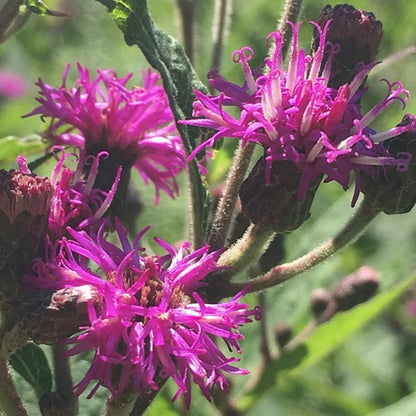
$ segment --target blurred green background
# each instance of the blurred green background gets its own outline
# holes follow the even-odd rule
[[[248,415],[319,416],[404,416],[416,415],[416,316],[410,315],[405,306],[416,291],[412,288],[379,316],[347,338],[315,364],[290,377],[283,377],[271,381],[268,390],[258,397],[247,412]],[[29,89],[24,97],[12,100],[0,99],[0,137],[31,138],[34,132],[41,132],[45,126],[37,116],[22,120],[21,116],[35,108],[36,82],[39,76],[48,84],[60,86],[64,66],[69,62],[74,67],[77,61],[90,68],[114,68],[121,77],[130,71],[134,73],[133,83],[141,83],[140,72],[147,67],[139,49],[124,44],[122,35],[101,4],[95,1],[77,0],[48,0],[47,4],[51,9],[69,12],[71,18],[33,16],[23,29],[0,47],[0,70],[13,72],[23,77]],[[273,339],[274,327],[281,322],[291,324],[297,334],[310,321],[309,298],[311,291],[318,287],[331,288],[334,283],[364,264],[372,266],[381,274],[381,293],[388,293],[399,282],[407,278],[416,265],[416,215],[411,212],[400,216],[380,215],[358,241],[327,262],[280,287],[267,292],[267,325],[272,350],[276,350]],[[281,1],[261,0],[234,0],[228,39],[224,51],[221,73],[235,82],[241,82],[241,70],[230,59],[232,51],[244,45],[253,46],[259,64],[266,53],[265,38],[275,27],[282,8]],[[313,206],[311,219],[286,239],[287,260],[294,259],[333,234],[344,224],[353,212],[350,206],[351,194],[342,192],[337,185],[329,184],[321,187]],[[373,12],[384,25],[384,37],[379,54],[380,61],[407,48],[416,46],[416,32],[415,27],[416,3],[405,0],[365,1],[349,1],[354,6]],[[172,243],[186,237],[187,212],[186,183],[182,177],[182,194],[175,202],[164,196],[156,208],[152,207],[154,189],[145,189],[138,177],[137,182],[148,208],[140,218],[140,228],[150,223],[154,234]],[[405,112],[416,113],[416,55],[410,54],[403,58],[390,61],[388,65],[379,65],[369,79],[370,93],[366,97],[366,105],[370,106],[382,98],[387,90],[380,79],[401,80],[415,98],[410,100]],[[197,55],[196,70],[204,82],[210,65],[213,0],[200,0],[197,30]],[[208,416],[222,413],[201,398],[195,388],[192,408],[187,414],[180,403],[169,404],[175,388],[169,384],[150,409],[148,414]],[[181,37],[178,9],[174,0],[149,0],[149,7],[157,24],[175,37]],[[244,327],[242,366],[256,372],[260,350],[260,330],[258,324]],[[306,22],[315,19],[326,2],[305,0],[301,15],[303,44],[308,51],[313,27]],[[222,181],[230,161],[227,145],[225,151],[213,159],[208,183],[213,186]],[[105,392],[100,390],[92,400],[80,398],[80,415],[97,415],[104,402]],[[396,125],[404,115],[396,103],[375,123],[379,130]],[[239,403],[243,385],[249,381],[250,376],[236,380],[233,395]],[[20,386],[34,414],[38,414],[34,400],[23,380]],[[0,159],[7,168],[13,163],[2,148],[0,142]],[[74,375],[76,382],[88,365],[81,360]],[[258,300],[252,294],[247,300],[254,305]],[[71,71],[68,86],[75,78],[75,71]]]

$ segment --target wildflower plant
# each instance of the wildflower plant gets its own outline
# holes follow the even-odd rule
[[[309,308],[309,323],[277,322],[275,308],[285,304],[284,292],[266,290],[290,281],[354,242],[380,213],[399,214],[410,212],[416,201],[415,156],[416,118],[403,110],[411,101],[411,89],[398,80],[383,79],[377,87],[367,81],[381,64],[378,52],[384,30],[374,14],[345,4],[324,7],[309,23],[297,21],[302,2],[287,0],[277,28],[263,34],[268,53],[256,59],[257,49],[242,43],[230,58],[242,68],[242,83],[223,75],[219,67],[222,43],[228,30],[231,2],[218,0],[214,13],[213,68],[209,68],[207,80],[200,80],[193,67],[197,60],[193,44],[199,2],[176,0],[184,34],[183,45],[158,27],[151,18],[146,0],[101,1],[124,35],[126,45],[137,45],[153,69],[143,69],[140,83],[133,73],[120,76],[114,69],[91,69],[78,62],[75,83],[68,82],[74,71],[68,63],[63,69],[62,84],[56,87],[44,76],[38,79],[36,103],[22,118],[40,118],[44,125],[34,152],[17,152],[13,169],[0,169],[0,413],[10,416],[29,416],[24,390],[13,382],[11,374],[18,373],[34,388],[37,406],[43,416],[85,414],[82,405],[100,399],[103,415],[137,415],[169,409],[173,414],[253,414],[261,397],[270,390],[277,393],[277,381],[322,359],[355,330],[399,299],[416,280],[415,274],[378,295],[385,271],[367,263],[365,255],[348,271],[339,270],[327,287],[310,286],[310,297],[296,296],[296,302]],[[329,181],[341,185],[335,192],[348,192],[348,209],[353,212],[349,221],[324,242],[297,256],[287,239],[302,232],[315,206],[321,212]],[[154,185],[153,204],[163,206],[162,192],[176,204],[178,193],[187,193],[189,208],[184,215],[189,226],[173,242],[154,232],[143,216],[158,226],[161,214],[169,218],[169,209],[144,205],[136,198],[150,182]],[[0,10],[0,41],[6,40],[25,23],[24,17],[31,13],[62,17],[67,15],[37,1],[8,1]],[[301,46],[301,32],[309,24],[312,46]],[[216,182],[212,171],[225,161],[227,172]],[[386,114],[398,116],[390,127],[377,127]],[[384,97],[373,103],[372,89],[385,87]],[[54,369],[49,366],[45,346],[50,346]],[[133,169],[142,179],[134,180]],[[273,335],[269,322],[275,320]]]

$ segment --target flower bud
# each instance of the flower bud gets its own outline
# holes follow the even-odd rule
[[[310,299],[310,308],[312,313],[317,321],[322,322],[326,321],[332,317],[335,313],[335,305],[334,301],[330,292],[323,288],[319,288],[314,290],[311,294]]]
[[[276,234],[273,238],[266,250],[261,256],[259,260],[260,272],[265,273],[282,262],[286,254],[285,245],[285,236],[281,234]]]
[[[288,344],[292,337],[293,333],[292,327],[286,323],[282,322],[277,325],[275,329],[275,338],[278,345],[282,348]]]
[[[101,310],[103,300],[96,289],[88,285],[62,289],[51,294],[50,292],[35,292],[27,299],[23,303],[23,321],[28,337],[37,343],[51,345],[55,344],[61,340],[69,337],[79,330],[81,326],[89,325],[90,321],[88,311],[88,304],[91,302],[98,314]]]
[[[332,289],[331,294],[335,301],[336,305],[338,311],[346,311],[361,303],[366,302],[374,296],[379,286],[379,279],[378,275],[374,269],[368,266],[363,266],[355,271],[354,273],[344,278]]]
[[[323,28],[328,21],[331,20],[326,38],[327,42],[339,45],[339,51],[333,56],[329,86],[335,88],[350,82],[359,71],[361,66],[371,64],[375,60],[383,34],[381,22],[376,19],[373,13],[356,9],[352,6],[347,4],[339,4],[333,7],[327,5],[321,12],[318,18],[317,23]],[[319,43],[319,34],[315,28],[312,50],[317,51]],[[327,52],[324,56],[323,63],[327,62],[329,55]]]
[[[298,191],[300,179],[302,174],[291,161],[281,161],[273,163],[270,175],[270,183],[266,185],[266,159],[261,157],[241,186],[239,194],[242,206],[242,212],[249,217],[252,222],[264,228],[271,229],[280,233],[285,233],[293,231],[302,225],[310,217],[310,208],[314,198],[317,189],[321,180],[321,176],[311,184],[305,192],[305,196],[300,200],[298,200]]]
[[[370,176],[363,171],[361,182],[361,190],[367,199],[378,209],[389,215],[407,213],[412,209],[416,202],[416,131],[408,131],[383,142],[391,157],[395,157],[406,154],[411,155],[412,158],[409,163],[406,171],[398,170],[396,166],[386,166],[378,168],[378,174],[376,178]],[[398,126],[404,126],[414,122],[414,116],[406,115]]]
[[[37,254],[38,250],[46,235],[48,222],[49,206],[53,192],[53,187],[47,178],[42,178],[30,173],[24,173],[14,170],[7,171],[1,168],[0,173],[0,298],[7,300],[15,297],[20,288],[21,276],[28,268]]]

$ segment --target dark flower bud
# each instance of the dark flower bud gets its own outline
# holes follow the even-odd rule
[[[407,213],[412,209],[416,202],[416,130],[405,132],[384,142],[384,146],[392,157],[399,158],[405,155],[411,158],[406,171],[398,170],[396,166],[391,165],[378,168],[376,177],[372,177],[364,172],[361,179],[361,191],[370,202],[378,209],[389,215]],[[415,122],[414,116],[410,115],[406,115],[398,126],[404,126]]]
[[[53,187],[47,178],[42,178],[30,173],[24,173],[14,170],[7,171],[1,168],[0,174],[0,298],[7,300],[13,298],[19,289],[22,275],[30,266],[39,249],[40,245],[44,240],[47,230],[48,223],[49,207],[53,192]]]
[[[260,272],[264,273],[268,272],[272,268],[281,263],[284,258],[286,254],[285,245],[285,236],[281,234],[276,234],[273,238],[266,250],[261,256],[259,260]]]
[[[302,199],[298,201],[298,192],[300,180],[302,174],[292,162],[288,161],[284,161],[274,162],[270,174],[270,183],[266,185],[266,162],[264,157],[261,157],[241,186],[239,194],[242,206],[242,212],[249,217],[252,222],[264,228],[271,229],[280,233],[285,233],[293,231],[302,225],[310,217],[310,209],[317,189],[322,178],[321,176],[310,185]]]
[[[88,285],[62,289],[53,293],[49,292],[37,292],[32,294],[22,303],[22,324],[25,328],[28,337],[37,343],[42,344],[52,345],[57,343],[61,340],[69,337],[79,330],[80,326],[90,325],[88,310],[88,305],[91,301],[98,314],[101,310],[103,301],[96,289]]]
[[[368,266],[363,266],[355,271],[354,273],[344,278],[332,289],[331,294],[335,301],[338,311],[346,311],[361,303],[366,302],[374,296],[379,286],[379,279],[378,275],[374,269]]]
[[[331,20],[326,38],[327,42],[339,46],[339,50],[333,57],[329,85],[330,87],[337,88],[346,83],[350,82],[360,70],[360,68],[363,64],[367,65],[371,63],[375,60],[383,34],[382,23],[376,19],[373,13],[356,9],[352,6],[347,4],[339,4],[333,7],[327,5],[321,12],[316,22],[323,28],[328,21]],[[312,50],[317,51],[319,43],[319,33],[315,28]],[[329,56],[327,52],[323,60],[324,65]]]
[[[319,288],[314,290],[311,294],[310,299],[310,308],[312,313],[317,321],[322,322],[326,321],[332,317],[335,313],[335,305],[334,301],[330,292],[323,288]]]
[[[61,394],[57,392],[52,392],[42,396],[39,402],[39,408],[41,412],[42,416],[62,416],[63,409],[65,405],[65,402]]]
[[[278,324],[275,328],[275,338],[278,345],[282,348],[288,344],[292,337],[293,333],[292,327],[286,323],[283,322]]]

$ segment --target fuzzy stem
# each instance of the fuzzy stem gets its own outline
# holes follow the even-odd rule
[[[15,317],[11,317],[12,314],[8,311],[3,309],[1,312],[0,337],[0,413],[3,412],[5,416],[28,416],[26,409],[25,409],[16,389],[14,382],[10,374],[8,366],[8,360],[9,354],[6,353],[3,347],[3,341],[11,324],[9,323],[14,321]]]
[[[232,5],[232,0],[216,0],[215,5],[214,17],[213,30],[213,48],[210,68],[219,68],[221,61],[224,43],[225,38],[227,34],[230,21],[229,17],[231,13]]]
[[[227,237],[235,210],[235,205],[237,201],[239,189],[247,170],[255,147],[254,143],[250,142],[243,146],[239,147],[234,158],[233,163],[228,175],[224,191],[217,208],[212,223],[208,240],[208,243],[213,251],[225,246]]]
[[[112,396],[109,397],[103,416],[124,416],[133,415],[132,411],[137,397],[137,393],[126,393],[121,396],[117,398],[115,398]]]
[[[283,42],[281,51],[282,53],[282,58],[286,55],[291,37],[291,34],[288,28],[287,22],[291,22],[295,23],[297,20],[302,6],[303,0],[286,0],[283,12],[278,22],[277,29],[283,36]],[[269,57],[272,57],[274,53],[275,45],[272,44],[269,51]]]
[[[234,275],[241,271],[259,258],[276,232],[272,230],[266,229],[253,224],[251,224],[248,228],[245,233],[237,242],[221,255],[218,261],[218,265],[223,266],[232,266],[231,274]],[[228,272],[226,276],[232,276]]]
[[[168,379],[164,378],[165,379],[160,379],[158,382],[159,390],[155,390],[151,389],[146,393],[137,398],[137,399],[131,412],[128,416],[140,416],[144,414],[144,413],[147,409]]]
[[[68,358],[64,356],[66,349],[65,345],[60,344],[52,346],[52,351],[55,374],[54,374],[56,390],[59,393],[63,400],[62,402],[64,407],[61,411],[61,416],[75,416],[78,412],[78,400],[73,391],[72,386],[73,385],[70,366]]]
[[[200,0],[177,0],[177,4],[180,12],[181,18],[182,35],[183,39],[185,52],[193,66],[195,63],[195,30],[196,8]]]
[[[4,416],[29,416],[25,409],[21,400],[17,392],[13,381],[10,375],[7,363],[7,358],[1,355],[0,360],[0,411],[4,412]]]
[[[253,279],[251,281],[242,283],[231,283],[224,290],[223,297],[231,296],[237,293],[249,284],[250,287],[249,292],[254,292],[278,285],[305,271],[322,262],[348,244],[356,240],[363,232],[380,211],[376,208],[365,198],[357,211],[350,220],[335,237],[331,238],[305,255],[291,262],[273,267],[270,271],[263,275]]]

